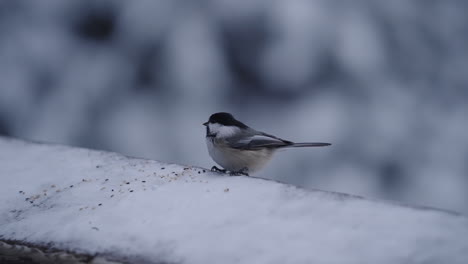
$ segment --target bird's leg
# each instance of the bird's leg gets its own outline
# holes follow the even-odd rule
[[[248,172],[248,168],[246,167],[242,168],[242,169],[238,171],[234,171],[230,172],[230,175],[233,176],[240,176],[244,175],[245,176],[249,176]]]
[[[219,172],[226,173],[226,170],[224,169],[219,169],[218,167],[214,166],[211,168],[211,171],[215,172]]]

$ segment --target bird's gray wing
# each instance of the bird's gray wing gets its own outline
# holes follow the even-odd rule
[[[268,134],[261,132],[246,134],[241,137],[235,138],[237,139],[230,140],[229,145],[233,148],[245,150],[257,150],[267,148],[278,148],[288,146],[293,144],[292,142],[284,140]]]

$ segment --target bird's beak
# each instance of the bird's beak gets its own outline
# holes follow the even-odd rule
[[[202,124],[205,126],[207,126],[209,122],[206,122]]]

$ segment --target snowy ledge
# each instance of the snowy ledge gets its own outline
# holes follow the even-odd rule
[[[349,195],[314,190],[308,191],[281,183],[249,177],[232,177],[210,172],[202,168],[163,163],[150,160],[130,158],[118,154],[56,145],[36,144],[0,137],[0,259],[17,254],[52,260],[59,258],[74,263],[104,263],[108,260],[120,262],[143,263],[468,263],[468,217],[434,209],[413,207],[368,200]]]

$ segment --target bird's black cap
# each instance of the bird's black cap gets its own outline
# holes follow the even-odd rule
[[[236,126],[242,128],[247,128],[248,126],[239,121],[234,118],[232,114],[224,112],[217,112],[219,113],[212,114],[209,119],[209,120],[205,125],[208,123],[218,123],[222,125],[229,126]]]

